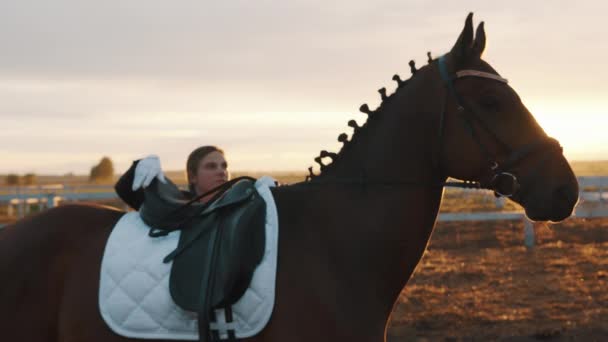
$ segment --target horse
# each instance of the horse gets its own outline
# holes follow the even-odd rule
[[[481,58],[486,41],[483,21],[475,31],[471,12],[452,50],[439,58],[429,57],[428,65],[418,68],[410,61],[412,76],[405,81],[396,75],[397,89],[389,95],[381,88],[382,103],[374,110],[363,104],[361,111],[369,115],[364,125],[349,121],[355,132],[351,137],[341,133],[339,140],[344,143],[338,154],[325,151],[317,158],[322,172],[308,176],[307,181],[273,188],[273,194],[277,207],[280,225],[275,307],[271,319],[259,334],[243,341],[256,342],[289,341],[384,341],[393,306],[424,252],[435,224],[444,188],[449,178],[465,181],[464,185],[488,188],[521,205],[531,220],[560,221],[570,216],[578,198],[578,184],[558,142],[546,134],[505,79]],[[104,323],[98,310],[99,270],[105,243],[114,225],[125,212],[104,206],[68,204],[24,219],[0,231],[0,336],[6,341],[128,341],[112,332]]]

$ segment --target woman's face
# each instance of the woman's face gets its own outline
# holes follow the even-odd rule
[[[196,195],[202,194],[226,182],[229,178],[229,173],[227,169],[227,163],[223,154],[217,151],[215,151],[208,154],[202,159],[199,162],[196,174],[191,179],[191,183],[193,184],[196,191]]]

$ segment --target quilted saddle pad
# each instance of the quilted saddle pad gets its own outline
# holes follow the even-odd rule
[[[175,231],[163,237],[151,238],[148,235],[149,228],[141,219],[138,212],[129,212],[120,219],[111,233],[105,248],[101,269],[99,300],[100,312],[107,325],[117,334],[128,338],[198,340],[198,330],[196,313],[183,310],[174,303],[169,292],[169,277],[172,263],[163,264],[162,259],[177,247],[180,231]],[[278,241],[278,217],[276,207],[270,188],[276,183],[271,177],[265,176],[258,179],[255,184],[257,190],[266,202],[266,245],[263,259],[255,271],[250,286],[242,297],[232,306],[233,322],[226,324],[224,309],[216,310],[217,321],[211,324],[211,328],[220,331],[220,337],[227,338],[227,330],[234,330],[237,338],[245,338],[253,336],[260,332],[269,321],[274,305]]]

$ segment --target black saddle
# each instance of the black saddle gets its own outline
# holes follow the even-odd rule
[[[191,201],[171,182],[163,183],[155,180],[145,191],[145,200],[140,209],[142,220],[152,228],[149,235],[153,237],[165,235],[174,230],[181,230],[178,247],[164,259],[164,263],[173,261],[169,283],[171,296],[177,305],[186,310],[198,312],[199,340],[219,340],[219,332],[210,330],[210,322],[215,320],[213,311],[218,308],[226,308],[227,321],[231,320],[231,306],[242,296],[249,285],[255,269],[263,257],[265,245],[265,222],[266,206],[251,180],[237,180],[227,185],[225,192],[215,196],[215,200],[207,204]],[[235,339],[234,331],[228,331],[229,339]]]

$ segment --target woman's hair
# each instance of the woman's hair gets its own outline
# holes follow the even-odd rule
[[[197,171],[200,161],[204,158],[209,154],[213,152],[220,152],[223,156],[224,151],[218,147],[212,145],[208,145],[199,147],[192,151],[188,157],[186,167],[186,177],[189,184],[188,187],[190,191],[194,193],[194,187],[191,181],[191,175],[196,175]]]

